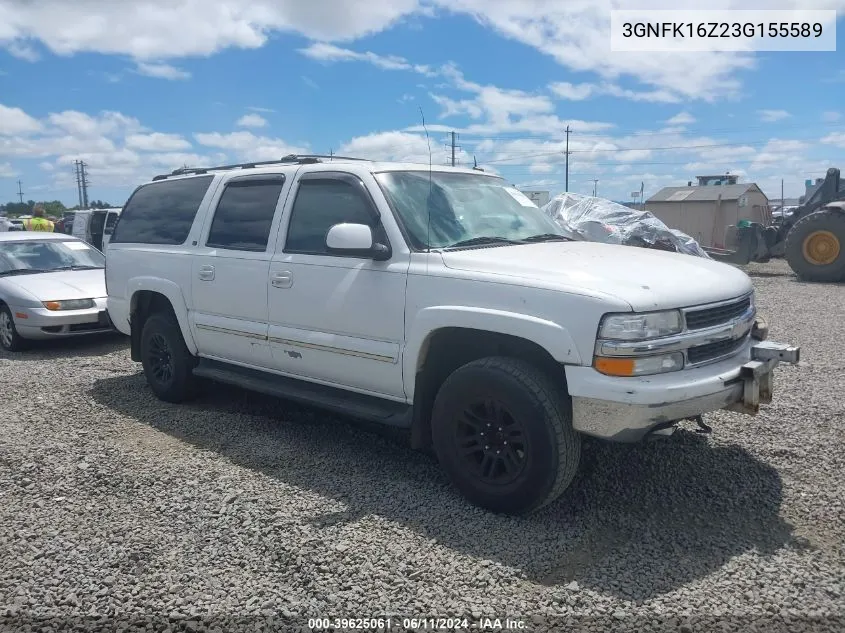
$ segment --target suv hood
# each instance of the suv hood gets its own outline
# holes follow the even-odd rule
[[[745,273],[730,265],[699,257],[644,248],[589,242],[574,241],[478,248],[441,252],[445,266],[452,269],[523,279],[528,286],[532,280],[554,283],[590,294],[610,294],[626,302],[636,311],[643,311],[687,307],[738,297],[753,290],[753,284]]]
[[[61,300],[91,298],[101,298],[106,296],[105,277],[103,268],[93,270],[63,271],[23,275],[1,278],[4,283],[17,286],[40,301]]]

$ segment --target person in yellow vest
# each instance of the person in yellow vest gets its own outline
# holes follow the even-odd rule
[[[43,206],[39,204],[36,204],[33,210],[33,218],[27,219],[23,221],[25,230],[30,231],[36,231],[53,232],[55,226],[53,222],[45,218],[45,210]]]

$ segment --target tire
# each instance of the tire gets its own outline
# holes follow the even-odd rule
[[[581,438],[572,427],[570,398],[564,389],[556,387],[544,373],[527,362],[503,357],[490,357],[468,363],[451,374],[442,385],[435,399],[432,416],[432,444],[439,461],[455,487],[472,503],[495,513],[522,515],[536,511],[559,497],[575,477],[580,460]]]
[[[817,282],[832,282],[845,281],[845,213],[834,210],[821,210],[810,214],[798,221],[787,234],[785,245],[785,256],[792,270],[803,280]],[[816,252],[817,256],[827,253],[832,259],[828,262],[819,263],[807,258],[808,254],[813,255],[810,245],[819,235],[824,235],[823,242],[826,250]]]
[[[27,350],[30,346],[30,342],[26,339],[20,336],[15,326],[13,315],[11,309],[4,304],[0,304],[0,347],[9,352],[17,352]]]
[[[179,324],[173,315],[162,313],[155,313],[146,319],[142,331],[140,345],[141,362],[148,384],[157,397],[166,402],[179,403],[190,399],[196,395],[197,381],[192,372],[196,364],[196,358],[191,355],[185,344]]]

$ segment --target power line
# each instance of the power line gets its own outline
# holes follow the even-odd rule
[[[729,134],[754,130],[772,129],[773,125],[746,125],[737,127],[709,128],[684,128],[680,130],[637,130],[612,127],[607,130],[607,134],[613,134],[617,136],[647,137],[654,136],[692,136],[711,135],[721,133]],[[530,134],[522,134],[515,131],[512,136],[506,133],[486,136],[482,134],[473,134],[464,130],[463,135],[473,139],[506,141],[521,140],[548,140],[550,135]],[[777,132],[793,129],[812,130],[818,128],[840,128],[845,131],[845,124],[841,120],[831,122],[820,122],[810,125],[804,123],[788,125],[776,125]],[[581,132],[578,134],[582,138],[606,138],[605,134]],[[561,139],[566,130],[561,130],[559,134]]]

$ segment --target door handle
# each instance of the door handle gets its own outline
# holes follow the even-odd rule
[[[280,271],[272,274],[271,281],[271,286],[278,288],[290,288],[293,282],[292,275],[291,271]]]
[[[210,265],[204,265],[200,267],[198,275],[200,280],[208,281],[213,280],[215,275],[215,271],[214,266]]]

